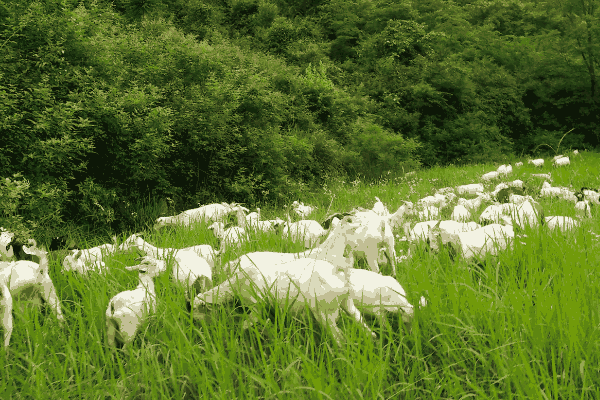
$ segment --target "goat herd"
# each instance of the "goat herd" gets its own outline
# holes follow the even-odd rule
[[[237,297],[250,306],[272,296],[290,301],[292,311],[302,311],[307,304],[317,321],[330,327],[337,345],[345,339],[336,322],[341,307],[372,335],[376,336],[364,321],[361,312],[373,313],[386,324],[385,312],[401,312],[403,321],[410,322],[414,310],[396,276],[396,264],[410,259],[418,242],[424,242],[434,251],[443,246],[451,248],[453,256],[461,256],[466,260],[505,250],[517,236],[513,228],[541,224],[564,231],[578,227],[581,219],[591,217],[590,207],[599,203],[600,193],[587,187],[576,192],[544,182],[539,196],[551,196],[575,203],[575,216],[544,216],[539,203],[524,192],[523,180],[498,184],[493,192],[485,193],[483,184],[471,184],[438,190],[436,194],[419,200],[416,204],[406,201],[392,214],[377,197],[373,209],[356,208],[348,212],[329,215],[323,222],[304,219],[292,223],[288,213],[287,219],[261,220],[260,209],[253,213],[238,204],[213,204],[185,211],[175,216],[157,218],[155,229],[168,225],[187,226],[200,221],[213,222],[209,227],[222,242],[218,251],[206,244],[180,249],[158,248],[147,242],[138,234],[132,235],[119,245],[115,242],[84,250],[71,250],[63,261],[64,270],[79,272],[83,278],[90,273],[105,273],[106,267],[103,258],[118,251],[136,250],[145,254],[138,265],[125,268],[139,271],[139,285],[134,289],[119,293],[109,300],[106,311],[106,327],[109,346],[131,344],[143,319],[155,310],[157,300],[153,278],[167,271],[167,260],[173,259],[172,278],[186,287],[186,297],[196,310],[204,310]],[[16,243],[12,233],[2,229],[0,240],[0,255],[4,261],[0,262],[0,316],[4,333],[4,346],[8,347],[12,331],[12,298],[29,289],[38,302],[47,302],[60,321],[64,321],[58,296],[48,272],[48,253],[31,239],[27,244]],[[251,252],[221,266],[229,277],[219,285],[213,287],[213,271],[227,247],[242,245],[252,231],[270,231],[271,229],[296,241],[303,241],[308,250],[301,253]],[[408,256],[396,256],[394,229],[402,227],[405,237],[398,240],[410,242]],[[503,166],[483,176],[484,181],[512,174],[512,166]],[[303,219],[315,209],[295,201],[291,207]],[[454,206],[450,220],[439,221],[440,208]],[[379,264],[387,261],[394,276],[384,276],[379,273]],[[235,212],[238,225],[225,228],[224,218]],[[484,202],[491,203],[480,215],[479,222],[469,221]],[[364,258],[370,270],[354,269],[355,258]],[[570,165],[569,157],[555,157],[555,166]],[[422,221],[413,226],[404,220],[409,214]],[[258,321],[253,310],[244,326],[248,326]],[[543,164],[543,160],[530,160],[535,166]],[[532,174],[551,180],[550,174]],[[421,297],[419,306],[426,307],[426,299]],[[471,195],[469,200],[456,195]]]

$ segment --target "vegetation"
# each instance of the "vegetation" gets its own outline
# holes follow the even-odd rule
[[[600,37],[597,0],[555,2],[480,1],[471,3],[433,0],[416,3],[384,0],[230,0],[61,0],[1,1],[0,6],[0,178],[20,174],[29,184],[17,211],[25,227],[45,236],[58,227],[81,226],[93,231],[138,229],[147,222],[134,206],[142,199],[171,204],[178,211],[217,200],[238,201],[252,205],[281,204],[319,186],[330,177],[376,179],[384,174],[437,165],[500,161],[512,155],[530,152],[543,143],[555,143],[570,129],[562,145],[581,149],[598,147],[600,136],[600,105],[597,78]]]
[[[275,301],[259,306],[259,322],[247,331],[241,329],[248,317],[244,308],[232,303],[195,317],[186,310],[184,288],[171,280],[167,272],[156,279],[158,310],[142,327],[131,348],[118,352],[106,348],[104,315],[109,299],[120,291],[135,288],[138,276],[123,267],[135,264],[133,253],[104,258],[110,271],[104,276],[93,273],[86,277],[60,270],[64,252],[53,253],[50,272],[63,306],[67,326],[63,331],[47,308],[44,312],[15,309],[15,327],[8,353],[0,349],[0,398],[9,398],[275,398],[421,398],[442,399],[469,396],[485,398],[598,398],[600,344],[597,268],[600,243],[587,230],[600,231],[596,210],[593,217],[571,234],[549,233],[542,227],[525,230],[528,238],[517,240],[513,248],[474,262],[451,258],[444,249],[438,256],[419,248],[412,261],[398,264],[396,277],[414,305],[423,294],[430,304],[416,311],[411,330],[404,326],[399,316],[388,315],[389,326],[381,326],[376,318],[367,318],[367,323],[379,336],[374,340],[350,317],[341,315],[339,324],[348,342],[339,350],[329,332],[307,315],[291,315]],[[442,187],[476,182],[483,171],[491,170],[491,164],[465,167],[436,167],[409,178],[385,178],[375,182],[331,180],[305,201],[318,207],[316,220],[325,216],[330,205],[332,210],[346,210],[358,205],[371,208],[376,194],[394,211],[405,198],[414,202]],[[600,186],[599,156],[585,152],[567,168],[552,171],[555,186]],[[221,266],[245,252],[264,250],[292,252],[304,249],[302,243],[287,242],[275,234],[259,234],[241,248],[227,251],[217,267],[214,282],[219,285],[228,276]],[[149,233],[149,241],[162,247],[183,247],[201,243],[217,244],[205,223],[186,228]],[[547,198],[539,200],[547,215],[575,215],[572,203]],[[528,177],[536,168],[526,165],[515,171],[511,179],[524,179],[529,194],[539,193],[541,182]],[[265,219],[283,215],[281,209],[262,209]],[[407,252],[407,242],[396,242],[399,254]],[[452,210],[444,209],[441,217],[448,218]],[[390,268],[384,265],[383,274],[390,274]]]

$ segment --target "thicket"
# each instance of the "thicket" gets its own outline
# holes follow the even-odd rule
[[[527,152],[542,143],[555,143],[570,129],[561,146],[590,148],[598,145],[600,108],[596,76],[598,66],[600,29],[598,0],[555,2],[490,1],[469,2],[453,1],[327,0],[137,0],[91,1],[50,0],[17,2],[0,0],[0,177],[13,179],[3,189],[20,202],[0,217],[5,226],[20,223],[23,230],[56,227],[68,221],[122,229],[143,224],[156,216],[140,212],[141,199],[167,198],[173,209],[179,210],[214,201],[237,201],[254,205],[263,202],[285,202],[300,195],[307,186],[336,175],[371,178],[424,165],[501,160],[509,154]],[[24,185],[18,194],[14,182]]]

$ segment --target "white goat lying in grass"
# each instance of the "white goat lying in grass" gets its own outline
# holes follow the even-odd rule
[[[143,320],[156,309],[156,293],[153,279],[159,272],[160,268],[156,268],[151,265],[153,261],[145,260],[144,264],[125,268],[129,270],[140,270],[139,283],[135,289],[121,292],[112,297],[108,305],[106,312],[106,319],[108,346],[115,347],[119,344],[126,345],[132,342],[135,337],[136,332]]]
[[[523,162],[517,162],[516,164],[515,162],[515,167],[519,167],[523,166]]]
[[[294,223],[288,222],[284,224],[282,235],[284,237],[291,237],[291,240],[296,241],[303,240],[306,248],[310,248],[319,242],[320,237],[326,234],[327,232],[317,221],[311,220],[302,220]]]
[[[4,346],[8,347],[12,333],[13,327],[12,313],[13,305],[13,296],[19,298],[23,301],[27,300],[22,298],[25,293],[29,294],[28,300],[32,301],[35,305],[40,305],[44,302],[48,303],[60,322],[64,322],[64,319],[54,285],[49,275],[49,265],[47,253],[44,249],[38,249],[35,245],[30,248],[24,247],[24,251],[28,254],[37,256],[40,260],[39,264],[29,261],[0,262],[0,319],[4,332]]]
[[[227,247],[236,246],[240,248],[243,242],[247,241],[247,234],[244,228],[237,226],[230,227],[224,230],[224,224],[221,222],[216,222],[207,228],[212,230],[216,237],[217,237],[221,240],[221,244],[220,251],[223,252],[225,251]]]
[[[113,237],[114,244],[105,244],[88,249],[80,250],[70,250],[70,254],[65,257],[62,264],[65,271],[74,271],[85,274],[91,271],[104,272],[106,267],[103,258],[104,256],[114,254],[117,249],[116,241],[116,237]]]
[[[213,204],[207,205],[194,209],[186,210],[175,216],[164,217],[160,217],[156,220],[155,229],[169,225],[179,225],[188,226],[192,223],[198,221],[210,221],[208,220],[219,222],[228,214],[239,210],[250,211],[246,208],[235,204],[220,203],[222,204]]]
[[[120,249],[127,250],[134,247],[144,252],[149,254],[142,258],[144,262],[137,266],[127,268],[131,270],[139,268],[143,268],[155,276],[167,270],[165,261],[164,260],[171,255],[174,257],[175,263],[172,273],[174,279],[184,285],[187,291],[189,298],[193,297],[191,290],[194,289],[197,294],[212,287],[212,268],[214,268],[214,261],[218,253],[213,251],[209,245],[200,245],[189,247],[184,249],[158,248],[150,244],[136,235],[132,235],[121,245]]]
[[[388,276],[383,276],[374,272],[360,269],[350,269],[348,278],[350,293],[350,297],[354,302],[355,306],[361,311],[376,315],[383,322],[385,311],[396,313],[402,311],[402,318],[404,322],[410,322],[413,316],[414,312],[413,306],[407,301],[406,294],[399,282],[395,278]],[[420,305],[424,307],[427,303],[424,297],[421,296]]]
[[[284,263],[253,265],[238,269],[232,276],[218,286],[207,292],[199,294],[195,300],[195,307],[204,307],[229,301],[236,295],[240,297],[244,303],[252,305],[274,297],[276,304],[289,305],[291,312],[302,312],[307,304],[317,321],[324,326],[330,326],[336,343],[340,346],[344,340],[343,332],[335,325],[341,307],[357,321],[373,336],[376,336],[364,322],[360,313],[349,296],[347,270],[342,270],[327,261],[308,259],[300,259]]]

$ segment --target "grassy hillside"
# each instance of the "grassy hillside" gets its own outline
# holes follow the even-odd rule
[[[397,265],[397,277],[414,305],[423,294],[430,304],[417,310],[410,330],[405,327],[397,315],[388,315],[389,326],[380,326],[378,321],[367,316],[367,323],[379,335],[373,340],[346,314],[338,322],[348,342],[338,350],[328,330],[318,325],[309,314],[294,316],[273,304],[259,305],[260,322],[245,332],[241,328],[248,315],[236,303],[220,307],[197,321],[186,311],[183,290],[165,274],[155,280],[159,300],[157,313],[144,324],[133,345],[123,353],[106,349],[104,315],[110,296],[136,286],[137,276],[123,268],[135,264],[134,254],[122,254],[106,261],[110,271],[106,276],[91,274],[87,277],[61,271],[61,253],[54,254],[50,271],[63,305],[67,325],[63,331],[50,313],[16,309],[15,328],[8,354],[0,349],[0,397],[5,398],[252,398],[455,398],[467,395],[488,398],[598,398],[600,330],[598,265],[599,241],[587,231],[600,232],[597,208],[592,218],[570,234],[550,233],[542,227],[526,229],[527,239],[516,240],[513,248],[474,263],[459,259],[452,261],[444,249],[439,255],[419,249],[412,260]],[[331,211],[344,211],[357,206],[372,207],[376,195],[394,211],[406,198],[413,202],[439,188],[477,182],[482,173],[495,170],[498,166],[481,164],[464,167],[433,168],[409,178],[383,179],[377,183],[329,181],[320,193],[300,199],[319,208],[313,217],[318,220]],[[578,158],[572,157],[571,166],[554,170],[548,165],[541,170],[528,165],[516,169],[509,179],[522,179],[535,196],[543,183],[528,176],[533,172],[552,172],[554,186],[599,187],[599,155],[585,152]],[[149,231],[148,241],[158,246],[179,248],[201,243],[218,244],[204,223],[188,229]],[[227,278],[222,264],[246,252],[260,250],[292,252],[302,250],[302,244],[285,242],[275,234],[258,235],[239,250],[229,250],[215,269],[215,285]],[[558,200],[540,199],[546,215],[574,216],[573,204]],[[263,219],[285,215],[282,208],[263,209]],[[406,242],[396,242],[399,255],[407,250]],[[441,218],[448,218],[452,209],[445,209]]]

